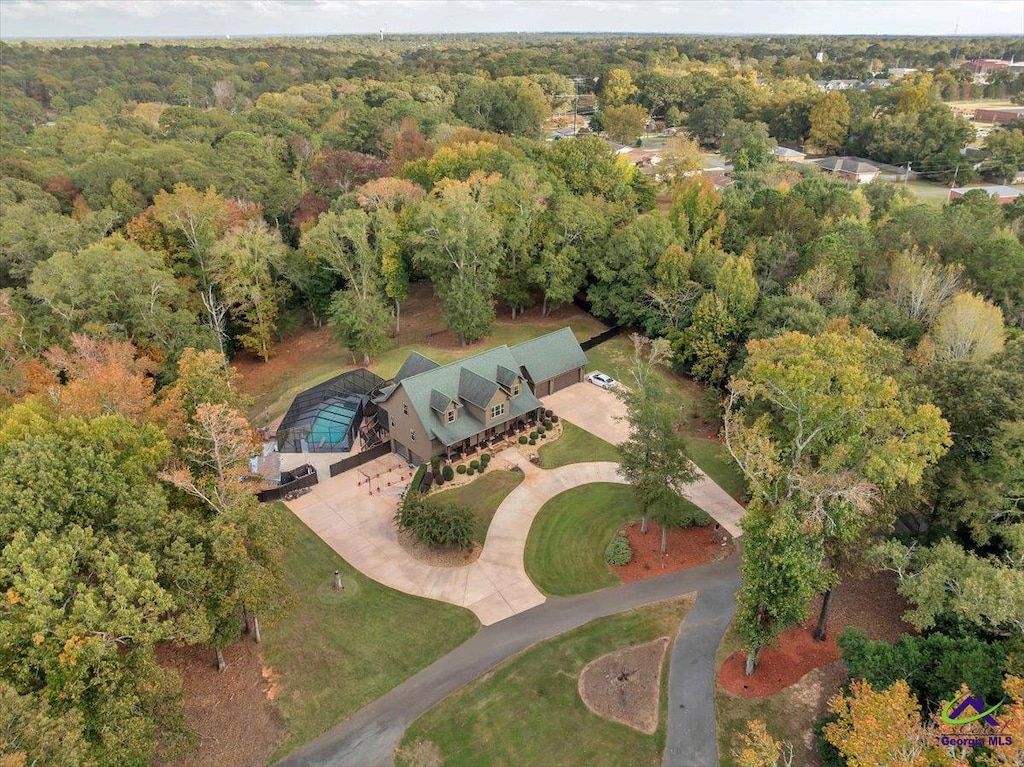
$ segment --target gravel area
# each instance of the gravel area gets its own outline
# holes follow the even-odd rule
[[[614,651],[591,661],[580,673],[578,688],[583,702],[594,713],[603,718],[619,722],[647,734],[653,734],[657,729],[660,698],[660,679],[669,642],[668,636],[653,641]]]

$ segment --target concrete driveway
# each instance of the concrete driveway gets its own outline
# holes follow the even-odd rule
[[[622,401],[611,392],[588,382],[582,382],[543,398],[545,406],[561,417],[611,444],[618,444],[628,439],[628,424],[625,419],[626,409]],[[698,479],[681,490],[683,495],[710,515],[735,538],[743,534],[739,522],[746,511],[741,505],[698,468]]]
[[[286,504],[297,516],[346,561],[368,577],[401,591],[469,608],[484,625],[490,625],[545,602],[545,597],[528,578],[524,565],[525,544],[534,517],[547,500],[565,490],[593,482],[623,482],[614,463],[597,462],[571,465],[548,471],[535,467],[514,448],[496,454],[494,464],[516,464],[524,473],[524,481],[505,498],[492,519],[484,549],[478,560],[464,567],[435,567],[413,558],[399,545],[393,518],[402,491],[409,482],[412,472],[398,456],[389,455],[333,478],[321,476],[321,482],[307,494]],[[372,478],[373,494],[365,483],[367,475]]]

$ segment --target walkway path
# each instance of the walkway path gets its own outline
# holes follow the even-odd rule
[[[612,393],[588,383],[569,387],[544,398],[544,404],[564,419],[614,445],[624,442],[628,437],[628,423],[625,419],[626,411],[624,403]],[[696,466],[698,475],[697,480],[683,488],[682,494],[710,515],[736,539],[743,534],[739,522],[745,512],[744,508]],[[580,390],[580,386],[586,386],[585,395]]]
[[[496,511],[488,531],[486,544],[479,560],[463,567],[436,567],[415,559],[399,545],[393,521],[401,490],[407,482],[396,483],[391,493],[370,495],[357,470],[318,483],[310,493],[288,503],[289,508],[347,562],[372,579],[404,592],[470,608],[485,627],[543,603],[546,599],[527,577],[524,564],[525,545],[534,517],[547,500],[568,489],[595,482],[623,482],[615,463],[601,462],[574,464],[547,471],[530,464],[515,447],[496,454],[494,463],[505,461],[517,465],[524,473],[524,481],[509,494]],[[390,468],[395,472],[407,471],[396,456],[387,456],[372,463],[371,473]]]
[[[393,764],[393,750],[410,724],[449,694],[530,646],[598,618],[696,591],[701,594],[691,614],[704,604],[703,612],[729,600],[737,581],[738,557],[734,556],[725,561],[575,597],[549,599],[546,603],[481,630],[471,639],[279,763],[283,767],[385,767]],[[678,640],[673,655],[673,678],[677,663],[686,666],[705,662],[711,670],[720,634],[697,631],[684,642]],[[700,739],[714,746],[713,694],[693,703],[694,708],[707,707],[712,720]],[[679,766],[695,764],[688,756],[699,743],[691,743],[683,760],[670,763]],[[706,623],[699,613],[695,628]],[[689,683],[686,676],[682,680],[684,694]],[[682,629],[687,631],[688,618]]]

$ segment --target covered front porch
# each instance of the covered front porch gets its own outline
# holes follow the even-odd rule
[[[515,416],[500,424],[489,427],[466,438],[452,443],[444,445],[444,455],[447,461],[454,462],[483,450],[496,448],[513,443],[522,435],[539,424],[543,416],[543,407],[538,407]]]

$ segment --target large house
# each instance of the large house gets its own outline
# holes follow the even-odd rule
[[[569,327],[511,347],[504,345],[447,365],[441,365],[415,352],[409,356],[393,379],[373,401],[379,406],[378,416],[380,424],[387,429],[393,451],[406,460],[419,464],[438,454],[449,458],[475,450],[478,446],[502,439],[538,419],[544,408],[539,398],[584,380],[587,358]]]
[[[1021,192],[1013,187],[1004,185],[986,185],[988,186],[955,187],[950,190],[950,199],[958,199],[975,190],[981,190],[997,201],[1003,204],[1011,203],[1021,196]]]

